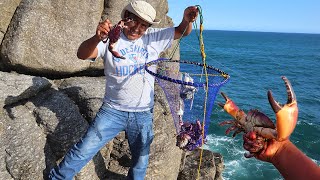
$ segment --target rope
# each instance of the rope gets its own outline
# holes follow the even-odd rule
[[[198,9],[200,18],[200,31],[199,38],[200,50],[202,58],[203,64],[204,64],[203,69],[205,76],[206,81],[205,82],[205,92],[204,107],[204,111],[203,116],[204,114],[202,125],[202,138],[199,162],[199,164],[197,172],[197,179],[201,178],[200,177],[200,173],[202,160],[203,154],[203,147],[205,136],[205,122],[207,105],[208,95],[209,82],[208,81],[208,75],[206,61],[206,57],[203,39],[203,19],[202,10],[200,5],[196,5]],[[196,25],[196,20],[194,24]]]
[[[205,124],[207,109],[208,94],[209,86],[209,81],[208,77],[209,77],[207,70],[206,57],[204,44],[203,39],[203,29],[204,31],[203,22],[203,17],[202,10],[200,5],[196,5],[197,9],[198,8],[200,20],[200,29],[199,27],[200,32],[201,33],[197,34],[199,42],[200,50],[201,55],[203,63],[203,73],[201,73],[205,75],[205,85],[204,83],[205,90],[204,109],[202,127],[201,149],[200,156],[199,164],[197,172],[197,180],[200,178],[200,174],[201,166],[203,155],[203,146],[205,138]],[[173,57],[188,27],[187,25],[186,27],[178,40],[178,42],[169,56],[171,61]],[[157,74],[150,72],[146,69],[147,71],[152,74],[160,78],[173,82],[177,83],[184,84],[184,82],[180,80],[177,80]],[[223,72],[222,71],[222,76],[226,79],[228,79],[229,75]],[[194,28],[197,29],[197,23],[196,20],[193,24]]]
[[[200,50],[202,58],[203,64],[203,69],[205,76],[206,81],[205,82],[205,91],[204,110],[204,116],[202,124],[202,139],[200,156],[200,160],[198,170],[197,180],[200,176],[201,163],[202,163],[203,150],[202,146],[204,143],[205,133],[204,129],[205,125],[205,120],[207,104],[208,94],[208,90],[209,86],[207,69],[206,60],[205,62],[206,57],[203,40],[203,19],[202,10],[200,5],[196,5],[197,9],[198,8],[200,19],[200,33],[199,35],[197,34],[200,45]],[[181,36],[178,40],[178,42],[174,48],[174,49],[169,57],[171,61],[175,53],[181,41],[188,26],[186,26]],[[195,28],[196,29],[197,29],[197,25],[196,20],[193,24]],[[227,75],[223,76],[226,78],[229,76]],[[174,80],[170,78],[168,80],[170,79],[170,81],[174,81]]]
[[[186,26],[183,32],[178,40],[178,42],[175,46],[172,52],[171,51],[171,55],[169,55],[171,61],[178,47],[179,46],[182,39],[188,27],[189,26]]]

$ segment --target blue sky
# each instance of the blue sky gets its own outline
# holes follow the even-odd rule
[[[320,34],[320,0],[168,0],[169,10],[168,15],[172,18],[175,25],[178,25],[181,21],[184,9],[189,6],[194,5],[200,5],[202,9],[205,29],[224,30],[256,31],[273,32],[286,32],[309,33],[315,33]]]

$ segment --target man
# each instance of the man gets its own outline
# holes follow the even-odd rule
[[[93,157],[102,147],[116,136],[120,132],[124,130],[128,136],[128,140],[132,156],[132,165],[128,173],[128,179],[141,180],[145,177],[149,157],[150,145],[153,139],[153,132],[152,125],[153,115],[154,77],[144,71],[143,66],[152,60],[156,60],[161,52],[170,47],[174,39],[190,34],[192,27],[192,23],[196,20],[198,13],[198,9],[193,6],[185,9],[182,22],[177,27],[167,28],[151,28],[152,25],[159,24],[160,20],[156,19],[156,11],[150,4],[144,1],[133,1],[124,8],[121,14],[121,19],[129,19],[118,41],[113,46],[113,50],[120,53],[125,59],[114,57],[108,49],[108,43],[103,42],[112,28],[112,24],[109,20],[99,23],[95,35],[82,43],[78,50],[77,56],[81,59],[95,59],[102,56],[104,63],[104,71],[106,79],[106,91],[103,104],[87,131],[78,143],[73,146],[65,156],[62,162],[50,172],[49,179],[72,179]]]

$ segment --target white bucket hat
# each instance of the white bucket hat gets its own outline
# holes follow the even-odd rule
[[[153,25],[161,23],[159,19],[156,19],[156,10],[148,3],[144,1],[134,1],[130,3],[122,10],[121,14],[121,18],[124,19],[125,11],[128,11],[134,14],[143,20]]]

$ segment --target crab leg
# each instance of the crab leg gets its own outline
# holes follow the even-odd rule
[[[273,98],[271,90],[268,91],[268,99],[271,106],[273,110],[276,114],[276,118],[277,136],[277,140],[284,141],[282,140],[288,139],[291,134],[293,131],[296,125],[298,116],[298,110],[296,97],[290,82],[284,75],[282,78],[286,86],[287,94],[287,104],[283,105],[281,105],[277,102]]]
[[[114,57],[122,59],[125,59],[125,57],[121,55],[116,51],[113,50],[115,45],[116,44],[110,44],[108,47],[108,49]]]
[[[225,93],[221,92],[222,97],[226,100],[225,104],[219,102],[218,105],[223,108],[226,112],[235,118],[240,117],[246,116],[245,115],[245,113],[230,99]]]
[[[219,107],[220,106],[232,116],[234,117],[234,120],[225,121],[220,123],[221,126],[229,124],[232,125],[226,130],[226,134],[230,133],[230,131],[236,131],[232,134],[234,138],[238,133],[243,132],[248,133],[246,132],[252,131],[256,132],[260,135],[268,139],[273,139],[277,137],[277,134],[276,129],[274,124],[269,117],[265,115],[257,110],[251,110],[246,114],[240,109],[237,106],[225,93],[221,92],[221,94],[225,100],[226,102],[225,104],[221,103],[218,103]]]

